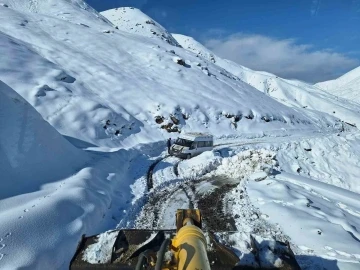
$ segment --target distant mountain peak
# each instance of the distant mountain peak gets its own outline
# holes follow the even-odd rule
[[[180,34],[175,34],[173,33],[172,35],[182,47],[196,54],[197,55],[202,57],[214,63],[216,62],[215,56],[213,52],[194,39],[194,38]]]
[[[150,17],[145,14],[140,10],[136,8],[132,7],[118,7],[120,8],[111,9],[100,13],[114,24],[118,29],[127,32],[147,37],[153,38],[157,38],[165,41],[170,44],[175,46],[179,46],[178,42],[174,39],[172,35],[161,25]]]
[[[360,103],[360,66],[359,66],[336,79],[318,83],[315,86],[336,96],[344,98]]]

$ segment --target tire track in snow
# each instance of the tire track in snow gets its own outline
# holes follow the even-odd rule
[[[183,199],[178,199],[185,196],[188,203],[187,208],[192,209],[198,208],[208,217],[204,219],[205,226],[213,230],[224,231],[229,230],[236,231],[235,221],[232,216],[224,211],[225,203],[223,200],[225,196],[234,186],[230,185],[226,185],[226,181],[218,181],[215,189],[209,194],[198,194],[196,190],[196,186],[204,182],[208,182],[209,178],[201,178],[197,180],[180,179],[178,167],[181,161],[176,162],[173,166],[173,173],[175,177],[179,178],[177,182],[167,181],[170,185],[159,186],[154,189],[154,180],[153,175],[158,164],[170,156],[167,156],[157,159],[149,168],[147,175],[147,182],[149,194],[147,201],[135,222],[138,227],[146,229],[159,229],[165,225],[164,214],[172,206],[176,206],[178,200],[179,209],[184,208]],[[268,142],[263,140],[252,140],[251,143]],[[242,142],[241,145],[251,144],[249,142]],[[239,145],[237,142],[231,145]]]
[[[185,183],[182,185],[180,185],[181,189],[184,193],[189,202],[189,204],[188,208],[191,209],[195,209],[195,202],[196,196],[195,187],[190,181],[190,185],[189,183]]]
[[[171,229],[174,224],[172,224],[174,212],[178,209],[186,208],[193,209],[199,208],[203,215],[203,219],[204,227],[214,231],[236,231],[235,223],[233,219],[224,209],[225,203],[223,200],[226,194],[233,186],[226,184],[227,183],[226,179],[218,180],[216,187],[212,192],[204,194],[200,194],[198,190],[199,186],[205,182],[209,182],[209,178],[203,178],[196,180],[183,179],[172,185],[156,190],[153,189],[149,196],[147,203],[143,207],[135,222],[136,226],[134,227],[141,229]]]
[[[217,231],[237,231],[234,219],[225,209],[225,201],[224,201],[226,194],[230,192],[236,185],[226,183],[227,179],[223,178],[223,184],[215,188],[211,193],[205,194],[199,198],[198,204],[201,211],[203,220],[204,228],[208,230]],[[209,179],[204,179],[200,182],[207,181]]]
[[[142,209],[135,221],[136,226],[134,227],[141,229],[158,229],[159,225],[159,220],[161,217],[165,207],[169,204],[168,201],[172,199],[175,192],[177,192],[177,189],[172,189],[166,188],[161,190],[156,191],[150,194],[148,200]]]
[[[182,161],[178,161],[173,167],[173,171],[176,177],[179,177],[179,173],[178,169],[179,163]]]
[[[152,229],[153,228],[157,228],[161,214],[163,211],[163,205],[167,205],[162,200],[167,197],[171,198],[174,193],[176,193],[176,190],[168,191],[165,189],[167,188],[156,191],[154,191],[154,173],[156,166],[170,156],[166,154],[166,156],[158,159],[153,162],[149,168],[147,174],[147,191],[149,192],[153,191],[153,193],[148,194],[147,203],[143,207],[140,214],[141,217],[144,212],[145,214],[140,220],[139,216],[135,222],[137,225],[136,227],[140,226],[142,228]],[[179,175],[178,172],[177,167],[180,161],[173,165],[173,172],[176,177]],[[148,227],[151,223],[152,227]]]
[[[173,181],[169,181],[169,187],[165,184],[154,189],[154,183],[153,174],[157,165],[169,157],[168,155],[155,161],[150,167],[147,174],[148,190],[152,192],[135,222],[140,227],[150,229],[159,228],[164,225],[164,213],[172,206],[176,206],[176,201],[179,200],[179,206],[185,206],[182,204],[185,197],[188,202],[188,208],[192,209],[199,208],[204,214],[204,225],[210,229],[214,230],[223,231],[229,230],[236,231],[236,226],[234,218],[232,216],[231,211],[227,211],[226,203],[223,198],[236,186],[230,184],[226,186],[226,181],[220,184],[211,192],[207,194],[197,194],[196,185],[200,185],[202,182],[209,181],[208,177],[195,180],[183,179],[179,178],[179,172],[178,168],[180,161],[176,162],[173,166],[173,173],[175,177],[180,179]],[[301,137],[275,137],[256,139],[219,144],[215,145],[215,149],[220,149],[227,146],[240,146],[274,142],[285,141],[289,141],[322,136],[330,136],[334,134],[312,134]],[[181,196],[183,199],[177,199]]]
[[[154,188],[154,179],[153,177],[156,166],[161,162],[170,157],[172,157],[169,155],[165,155],[167,156],[157,159],[149,168],[147,174],[147,190],[149,191]],[[172,170],[175,177],[179,177],[179,174],[178,167],[181,160],[179,160],[173,165],[173,169]]]
[[[147,190],[150,191],[153,187],[153,173],[156,166],[158,164],[166,158],[169,156],[165,156],[165,157],[158,159],[150,166],[148,171],[147,174]]]

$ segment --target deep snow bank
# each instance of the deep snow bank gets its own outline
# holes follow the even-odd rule
[[[69,171],[71,167],[66,167],[66,160],[59,160],[56,167],[47,168],[45,161],[37,167],[45,175],[51,176],[52,178],[43,177],[41,186],[33,185],[31,190],[18,182],[30,183],[36,177],[36,170],[15,182],[2,176],[0,184],[17,185],[20,189],[22,186],[21,194],[0,200],[0,269],[68,269],[70,261],[83,234],[92,235],[114,228],[118,222],[126,217],[127,211],[134,195],[131,186],[136,180],[141,178],[145,175],[152,158],[158,156],[163,149],[155,144],[139,146],[134,149],[122,150],[113,153],[83,152],[84,156],[91,157],[77,168]],[[51,160],[56,159],[56,152],[47,157]],[[3,172],[4,166],[9,166],[2,161],[0,171]],[[69,154],[66,158],[71,161],[73,157]],[[130,168],[132,161],[138,165]],[[36,150],[31,153],[36,155]],[[6,187],[5,191],[12,188]],[[49,124],[43,121],[48,127]],[[31,156],[26,157],[31,160]]]
[[[44,184],[60,179],[65,176],[74,171],[78,166],[86,161],[87,157],[62,137],[50,124],[43,120],[40,114],[18,94],[4,83],[0,81],[0,123],[1,127],[0,136],[0,169],[1,173],[0,190],[0,199],[6,198],[37,190]]]
[[[124,210],[130,202],[133,195],[130,187],[138,177],[144,176],[153,156],[158,156],[163,149],[161,145],[139,146],[135,149],[123,150],[112,153],[99,153],[80,150],[72,145],[47,122],[43,119],[37,111],[12,89],[0,81],[0,183],[0,269],[67,269],[82,234],[95,234],[114,227],[125,214]],[[139,163],[135,171],[129,168],[133,158]]]
[[[360,193],[359,177],[360,171],[360,158],[359,154],[360,148],[360,133],[346,134],[334,135],[322,138],[304,139],[297,142],[290,142],[283,145],[279,148],[277,157],[281,167],[284,171],[289,172],[313,179],[355,192]]]
[[[275,152],[263,149],[257,150],[248,150],[237,153],[232,153],[227,157],[222,157],[220,151],[209,151],[205,152],[200,155],[190,159],[191,160],[186,160],[179,163],[178,170],[182,178],[190,180],[199,179],[205,176],[209,178],[217,176],[221,176],[234,179],[241,179],[249,177],[254,173],[262,172],[267,169],[266,165],[270,167],[276,165],[275,156]]]
[[[337,269],[358,269],[360,257],[360,242],[359,244],[360,235],[357,228],[360,226],[360,205],[356,194],[339,188],[335,189],[330,185],[318,185],[323,183],[321,183],[291,174],[280,174],[273,179],[269,179],[262,182],[251,182],[247,185],[247,189],[249,196],[254,204],[265,216],[267,221],[279,225],[282,229],[291,239],[290,241],[294,244],[293,248],[296,254],[306,256],[298,256],[298,260],[303,269],[318,269],[317,267],[326,267],[321,260],[311,260],[311,257],[318,256],[334,261],[336,260]]]

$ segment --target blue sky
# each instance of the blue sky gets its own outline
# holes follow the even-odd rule
[[[315,82],[334,78],[360,65],[360,0],[221,0],[183,0],[179,1],[171,0],[86,0],[89,4],[99,11],[122,6],[133,6],[138,8],[161,24],[171,32],[189,35],[200,41],[219,55],[254,69],[272,72],[284,77],[298,79]]]

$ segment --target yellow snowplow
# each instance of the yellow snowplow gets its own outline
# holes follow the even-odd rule
[[[204,233],[202,230],[202,220],[200,211],[192,209],[179,209],[176,214],[176,230],[118,230],[106,232],[105,234],[83,238],[70,265],[70,270],[91,269],[127,269],[143,270],[147,269],[164,270],[201,270],[220,269],[224,270],[229,269],[274,269],[301,270],[296,261],[295,257],[288,244],[278,242],[277,250],[271,250],[277,257],[281,259],[281,265],[269,267],[269,263],[263,261],[261,253],[261,248],[253,237],[251,244],[256,262],[252,265],[242,265],[238,257],[231,248],[221,244],[213,233],[209,232]]]

